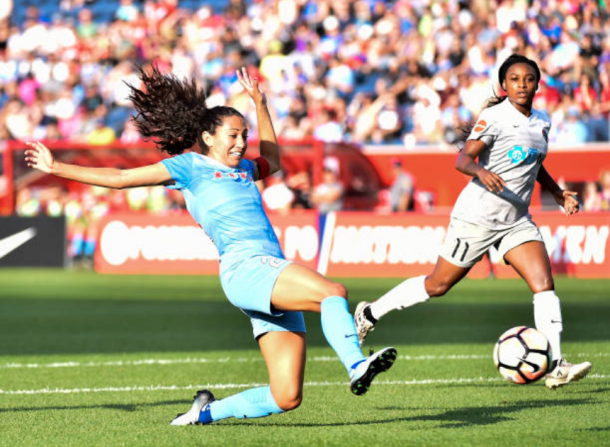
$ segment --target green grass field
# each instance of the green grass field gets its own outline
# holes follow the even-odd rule
[[[170,427],[169,420],[189,407],[195,390],[208,386],[219,398],[267,381],[266,370],[252,336],[248,319],[225,300],[216,277],[172,276],[102,276],[87,272],[0,269],[0,446],[73,445],[149,446],[154,445],[473,445],[582,445],[589,446],[610,445],[610,280],[556,279],[564,317],[563,353],[573,362],[592,361],[594,370],[587,379],[554,392],[547,390],[541,382],[522,387],[503,381],[493,366],[491,353],[496,339],[508,327],[533,324],[531,294],[520,280],[464,280],[447,297],[386,317],[367,341],[366,349],[394,345],[400,354],[393,369],[379,378],[364,398],[350,394],[345,371],[323,339],[317,315],[307,315],[309,351],[303,404],[296,411],[263,419],[229,420],[207,426]],[[351,280],[344,280],[351,293],[351,309],[360,300],[375,298],[398,283],[399,279]]]

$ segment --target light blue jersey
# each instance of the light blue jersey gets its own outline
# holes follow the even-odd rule
[[[239,261],[256,256],[271,256],[283,258],[281,248],[272,226],[265,213],[259,191],[253,180],[255,166],[253,161],[243,159],[237,168],[231,168],[207,156],[191,152],[167,159],[162,161],[176,183],[168,188],[180,190],[184,195],[188,211],[213,241],[219,252],[222,272],[230,268]]]
[[[255,165],[251,160],[242,160],[237,168],[230,168],[209,157],[190,152],[162,161],[176,184],[167,187],[179,190],[183,193],[188,211],[213,241],[220,254],[220,279],[224,292],[231,303],[245,312],[252,320],[254,338],[271,331],[306,332],[302,312],[278,312],[271,304],[271,297],[276,280],[290,262],[285,260],[273,228],[263,208],[261,196],[253,180]]]

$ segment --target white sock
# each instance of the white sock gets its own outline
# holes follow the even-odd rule
[[[380,298],[371,304],[370,308],[372,316],[377,320],[393,310],[404,309],[419,303],[427,301],[430,297],[426,291],[424,283],[426,276],[421,276],[408,279],[392,289]]]
[[[534,294],[534,316],[536,328],[546,336],[550,343],[552,351],[552,360],[559,360],[562,358],[560,341],[563,328],[560,301],[555,292],[551,290]]]

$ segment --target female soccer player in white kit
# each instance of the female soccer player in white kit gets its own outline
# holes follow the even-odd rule
[[[536,327],[548,338],[552,348],[553,364],[546,378],[546,386],[552,389],[583,378],[591,369],[590,362],[574,365],[569,363],[561,356],[560,337],[562,330],[562,318],[559,299],[555,293],[550,261],[541,236],[528,211],[532,193],[536,181],[552,193],[557,203],[570,215],[578,212],[578,201],[574,198],[575,192],[562,190],[544,168],[543,162],[547,154],[550,120],[546,114],[531,107],[541,74],[537,64],[524,56],[512,55],[499,68],[499,83],[507,95],[482,111],[457,159],[456,168],[461,172],[474,177],[460,194],[452,211],[450,225],[435,268],[430,275],[407,279],[373,303],[360,302],[354,314],[360,341],[364,340],[379,319],[393,310],[406,308],[445,294],[468,273],[492,245],[527,283],[534,296],[534,314]]]
[[[228,418],[257,418],[295,409],[301,404],[306,353],[305,326],[301,311],[320,312],[324,335],[348,371],[351,391],[357,395],[365,394],[375,376],[391,367],[396,357],[396,349],[386,348],[365,358],[360,349],[353,319],[348,310],[346,288],[310,269],[284,259],[278,240],[263,208],[261,196],[254,182],[280,169],[280,151],[265,99],[256,79],[251,79],[245,69],[236,73],[240,83],[255,103],[259,132],[261,157],[253,161],[243,158],[247,147],[247,129],[244,117],[235,108],[220,106],[208,109],[205,104],[205,94],[193,81],[182,81],[173,76],[161,74],[154,66],[150,74],[141,69],[142,91],[131,86],[131,98],[138,114],[133,118],[142,136],[154,139],[157,147],[173,156],[155,164],[133,169],[89,168],[57,162],[41,142],[30,143],[25,155],[28,166],[68,179],[111,188],[124,188],[151,185],[162,185],[182,191],[189,212],[215,244],[220,254],[220,278],[223,289],[230,302],[250,317],[255,338],[258,342],[268,370],[270,385],[249,389],[217,401],[209,390],[198,391],[190,410],[171,420],[172,425],[206,424]]]

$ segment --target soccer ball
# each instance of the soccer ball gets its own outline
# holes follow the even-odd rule
[[[517,384],[527,384],[538,380],[546,374],[551,364],[551,347],[549,342],[543,334],[535,329],[524,326],[520,326],[508,330],[500,336],[495,346],[493,354],[494,362],[500,373],[506,379]]]

